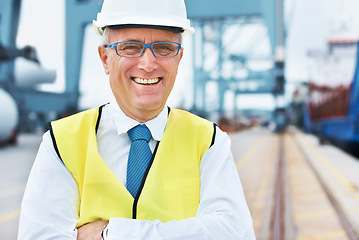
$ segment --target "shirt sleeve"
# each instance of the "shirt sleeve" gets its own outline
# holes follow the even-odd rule
[[[124,239],[131,240],[140,240],[138,239],[153,240],[165,239],[167,240],[184,239],[188,240],[215,239],[232,239],[251,240],[255,238],[252,219],[246,201],[230,147],[231,143],[228,135],[217,128],[215,142],[213,146],[206,152],[201,161],[200,169],[201,185],[200,201],[196,217],[191,218],[178,221],[172,221],[165,223],[156,220],[154,221],[118,218],[111,218],[108,227],[108,235],[106,240]]]
[[[39,148],[36,158],[29,176],[22,203],[18,236],[18,240],[37,239],[48,239],[75,240],[77,237],[76,225],[78,220],[78,200],[79,202],[78,188],[76,183],[67,169],[56,153],[53,146],[50,133],[46,132],[43,137],[43,140]]]

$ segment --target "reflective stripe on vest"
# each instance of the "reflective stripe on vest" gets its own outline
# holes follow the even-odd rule
[[[51,123],[51,133],[56,151],[78,185],[80,199],[78,227],[86,223],[101,219],[107,220],[112,217],[133,218],[145,220],[153,220],[158,219],[164,222],[189,218],[196,215],[200,197],[200,184],[199,167],[201,159],[205,153],[213,143],[215,132],[215,128],[213,123],[182,110],[171,109],[163,136],[162,141],[157,145],[149,167],[138,199],[134,199],[123,185],[109,168],[98,153],[96,134],[102,107],[88,110]]]

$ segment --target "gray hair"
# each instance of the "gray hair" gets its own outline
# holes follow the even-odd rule
[[[109,28],[107,27],[105,27],[103,32],[102,39],[102,43],[103,45],[110,44],[109,39]]]

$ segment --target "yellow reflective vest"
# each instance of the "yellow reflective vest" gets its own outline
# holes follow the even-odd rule
[[[79,219],[77,227],[99,219],[106,220],[113,217],[130,218],[146,220],[153,220],[158,219],[164,222],[189,218],[195,216],[200,198],[200,183],[199,166],[202,157],[214,142],[215,130],[215,124],[182,110],[170,109],[167,124],[161,142],[158,142],[147,170],[137,198],[135,200],[132,196],[109,168],[98,153],[96,134],[103,106],[78,113],[72,116],[52,122],[50,130],[56,152],[72,175],[77,184],[80,198],[79,205]]]

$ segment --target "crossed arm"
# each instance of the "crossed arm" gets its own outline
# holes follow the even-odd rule
[[[97,221],[95,222],[89,223],[82,226],[77,229],[78,231],[77,240],[102,240],[101,233],[104,228],[104,226],[108,225],[109,222],[107,221]]]

